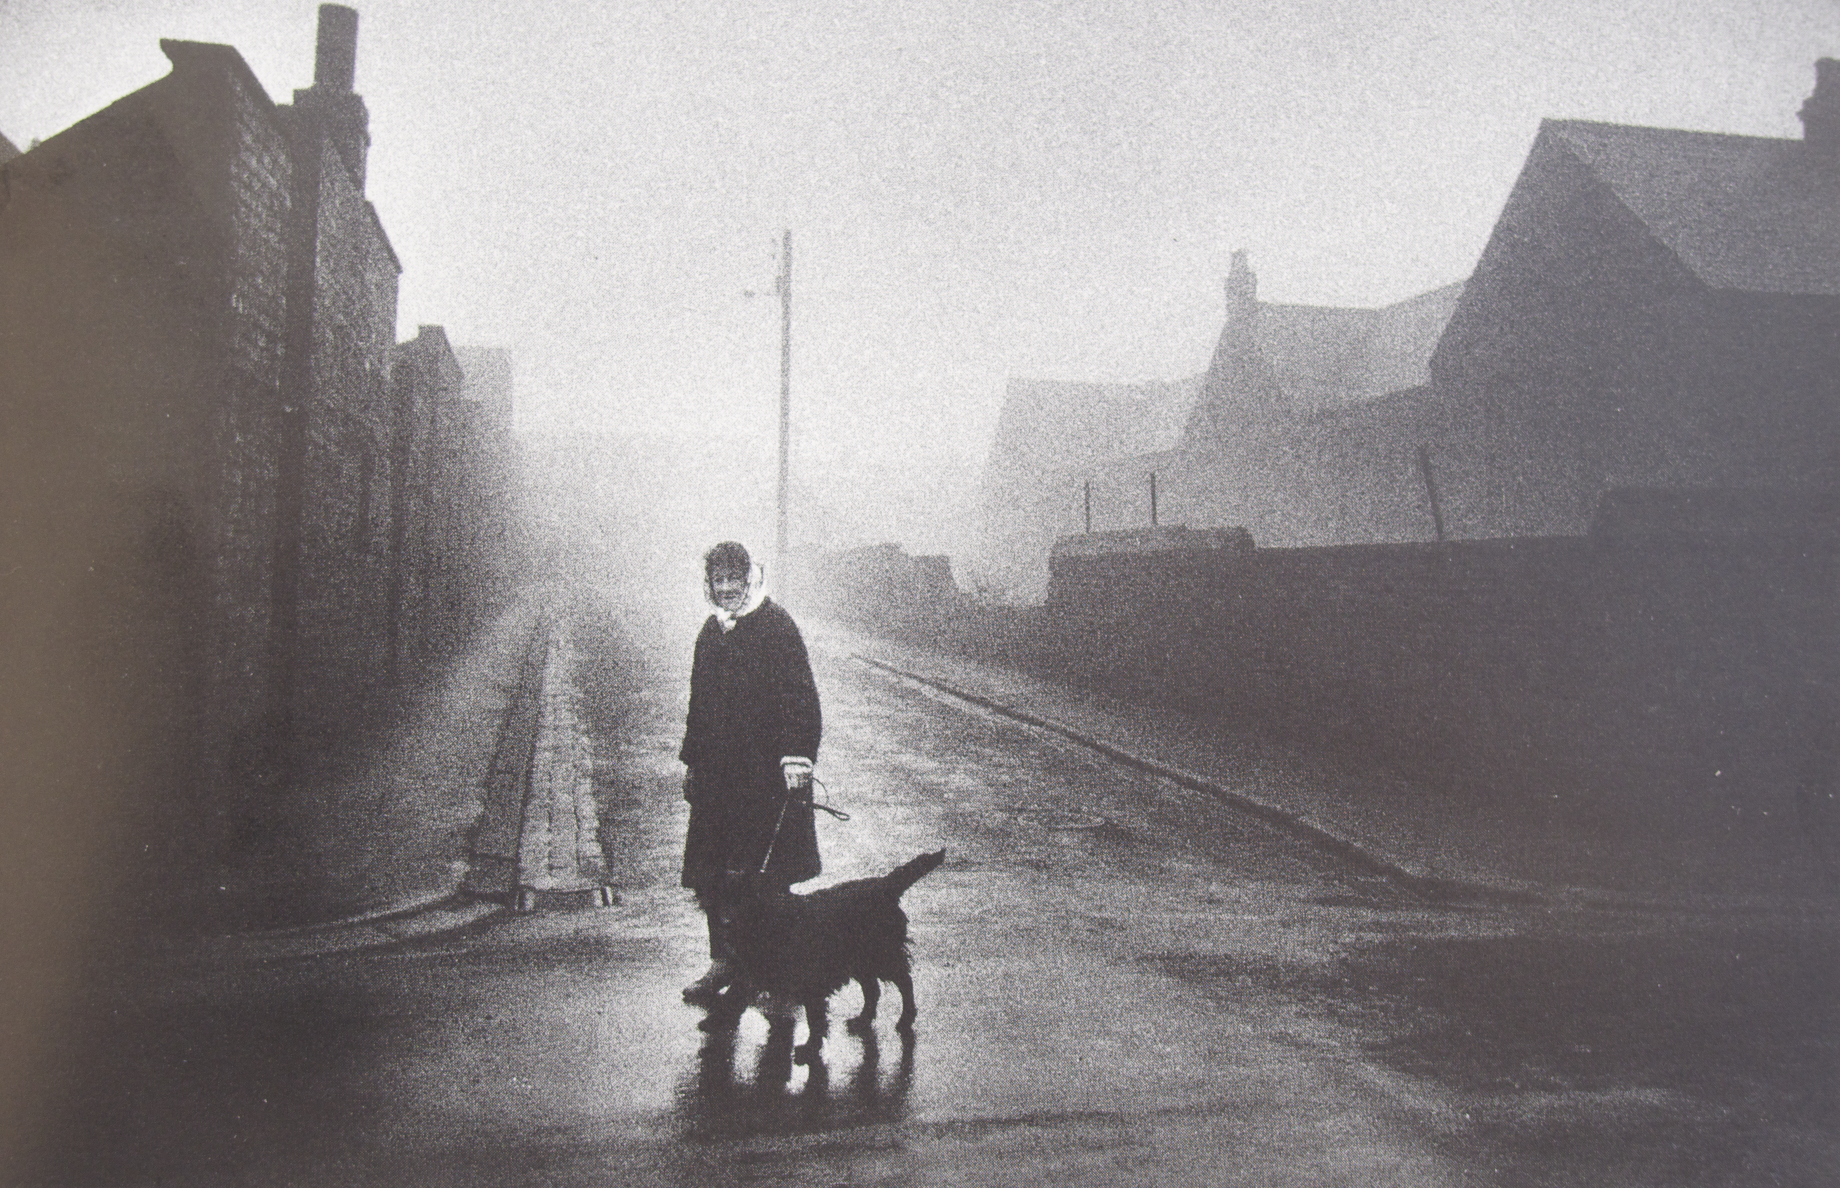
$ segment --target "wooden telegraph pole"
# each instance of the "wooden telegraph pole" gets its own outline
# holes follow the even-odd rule
[[[779,423],[776,560],[783,589],[790,578],[788,566],[789,547],[788,539],[789,452],[790,386],[791,266],[791,233],[789,229],[784,232],[781,269],[777,281],[782,307],[781,376]]]

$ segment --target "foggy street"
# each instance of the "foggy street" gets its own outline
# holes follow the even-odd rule
[[[1840,1179],[1840,14],[1834,0],[1149,3],[465,3],[22,0],[1,4],[0,405],[0,1188],[634,1185],[1238,1185],[1832,1188]],[[899,993],[844,984],[821,1037],[775,1010],[834,974],[877,970]],[[906,1005],[895,887],[910,921],[915,1020]]]
[[[826,869],[816,884],[881,873],[923,850],[946,847],[946,865],[911,889],[918,1033],[903,1043],[886,1004],[872,1039],[844,1030],[857,991],[839,993],[822,1065],[800,1068],[751,1011],[732,1038],[704,1035],[677,992],[705,963],[701,920],[676,877],[686,811],[678,787],[688,633],[593,615],[572,621],[576,704],[593,746],[600,833],[617,907],[494,914],[465,929],[354,951],[222,961],[201,951],[132,958],[83,984],[72,1064],[82,1075],[19,1183],[70,1184],[1615,1184],[1830,1184],[1840,1170],[1840,1027],[1832,996],[1840,961],[1832,920],[1424,898],[1212,799],[854,660],[850,635],[818,623],[809,632],[826,717],[819,794],[851,819],[818,818]]]

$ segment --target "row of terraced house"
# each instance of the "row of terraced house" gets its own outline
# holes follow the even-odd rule
[[[322,5],[313,83],[284,105],[270,99],[236,49],[222,45],[162,40],[171,73],[23,152],[0,141],[0,507],[4,508],[6,696],[25,752],[99,764],[98,777],[147,798],[183,790],[203,810],[225,789],[258,788],[285,775],[289,755],[339,729],[366,697],[455,646],[507,593],[513,554],[510,358],[503,350],[454,348],[439,325],[396,343],[399,260],[365,190],[369,115],[354,87],[357,13]]]
[[[1023,602],[1042,597],[1052,543],[1073,533],[1150,528],[1154,474],[1157,526],[1245,527],[1260,546],[1286,547],[1582,535],[1602,516],[1782,524],[1840,481],[1840,61],[1821,60],[1799,140],[1547,119],[1470,277],[1377,309],[1262,302],[1246,252],[1236,253],[1227,286],[1227,319],[1208,370],[1187,380],[1132,385],[1012,379],[983,478],[978,571],[989,584]]]

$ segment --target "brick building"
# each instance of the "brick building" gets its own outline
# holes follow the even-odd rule
[[[389,660],[393,671],[400,672],[410,659],[431,652],[440,638],[436,608],[445,592],[443,547],[451,518],[448,485],[455,452],[450,444],[465,378],[442,327],[423,325],[415,338],[396,347],[392,370],[394,400],[390,468],[389,584],[386,594]]]
[[[285,716],[311,719],[319,708],[334,710],[388,661],[389,499],[394,422],[388,373],[395,333],[397,282],[401,268],[373,207],[363,196],[369,138],[366,105],[353,91],[357,14],[340,6],[322,5],[313,87],[296,91],[292,108],[277,109],[294,145],[295,166],[288,248],[289,322],[283,357],[278,487],[277,692]]]
[[[396,347],[392,375],[395,384],[388,612],[390,664],[398,670],[408,658],[440,653],[464,638],[502,600],[515,579],[514,568],[524,549],[515,532],[517,451],[512,436],[512,367],[509,353],[498,348],[452,347],[442,327],[423,325],[415,338]]]
[[[56,642],[42,679],[106,655],[119,661],[118,709],[154,738],[195,738],[193,753],[162,755],[173,771],[255,750],[272,702],[271,654],[276,650],[284,342],[290,332],[287,256],[296,168],[289,130],[240,57],[227,47],[165,42],[173,72],[0,166],[0,390],[9,558],[25,556],[43,582],[12,589]],[[156,706],[163,720],[139,721]]]
[[[462,454],[453,471],[463,485],[452,505],[465,511],[466,518],[451,554],[461,559],[458,571],[468,576],[455,605],[457,623],[468,629],[501,600],[517,578],[528,549],[520,534],[522,456],[513,429],[514,376],[511,353],[501,348],[461,346],[454,348],[464,376],[458,426]]]
[[[446,491],[478,481],[452,473],[476,462],[478,426],[461,410],[440,433],[417,435],[418,420],[442,401],[464,410],[459,370],[444,342],[394,347],[399,262],[364,190],[369,118],[354,83],[357,13],[322,5],[313,85],[276,105],[232,47],[163,40],[171,73],[0,165],[0,482],[7,617],[6,688],[16,698],[56,690],[72,714],[103,714],[121,788],[140,796],[258,787],[294,746],[329,729],[398,654],[404,610],[435,573],[479,560],[414,527],[447,514]],[[487,589],[464,573],[447,580]]]

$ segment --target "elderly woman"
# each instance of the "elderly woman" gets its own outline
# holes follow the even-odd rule
[[[707,1006],[731,980],[730,962],[714,900],[722,879],[728,872],[759,871],[782,887],[817,876],[821,869],[811,805],[811,778],[821,733],[820,704],[802,636],[792,618],[764,593],[761,571],[740,543],[722,542],[705,554],[705,594],[713,609],[695,642],[686,733],[678,756],[685,765],[684,794],[691,807],[682,867],[681,884],[694,890],[708,922],[712,963],[708,972],[684,990],[685,1001]]]

